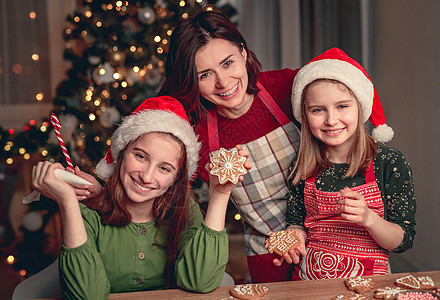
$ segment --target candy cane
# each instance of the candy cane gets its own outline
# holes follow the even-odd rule
[[[51,113],[50,116],[50,120],[54,128],[54,130],[57,136],[57,138],[61,147],[69,168],[73,171],[74,171],[74,167],[69,155],[66,147],[64,142],[62,138],[59,130],[61,127],[61,125],[57,117],[54,113]]]

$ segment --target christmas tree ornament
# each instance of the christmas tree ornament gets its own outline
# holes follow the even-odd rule
[[[107,107],[106,109],[102,111],[101,115],[99,117],[99,121],[102,126],[106,128],[110,128],[111,127],[118,121],[119,121],[121,116],[119,111],[114,107]]]
[[[138,20],[144,24],[148,25],[152,24],[155,20],[156,19],[156,15],[152,8],[148,6],[146,6],[144,7],[139,9],[138,12]]]
[[[92,55],[88,57],[88,60],[91,65],[97,65],[101,62],[101,58],[98,56],[96,56]]]
[[[139,71],[137,72],[136,73],[133,69],[129,69],[126,74],[125,79],[127,82],[129,86],[133,86],[133,84],[134,84],[141,81],[142,79],[142,78]]]
[[[110,51],[109,55],[108,60],[112,66],[116,66],[114,67],[120,66],[120,67],[124,65],[126,56],[125,52],[121,51]]]
[[[111,65],[107,62],[106,62],[102,65],[101,65],[93,71],[92,76],[93,79],[96,83],[101,84],[106,84],[114,82],[115,80],[113,77],[114,70]]]
[[[27,230],[33,232],[37,231],[38,230],[42,227],[43,223],[43,219],[40,213],[36,211],[29,211],[23,218],[23,227]]]
[[[159,68],[151,68],[153,69],[149,69],[146,73],[144,79],[146,83],[152,86],[156,86],[160,84],[162,82],[163,76],[163,70]]]

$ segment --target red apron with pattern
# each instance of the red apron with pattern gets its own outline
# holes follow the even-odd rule
[[[299,131],[289,119],[261,84],[257,82],[259,88],[258,97],[279,123],[280,127],[257,139],[243,145],[250,153],[248,161],[252,163],[252,168],[244,177],[244,181],[236,186],[231,193],[231,200],[239,210],[244,221],[244,237],[246,252],[248,256],[248,265],[252,283],[290,280],[293,272],[293,266],[285,263],[280,267],[274,266],[272,261],[277,255],[268,253],[264,246],[265,239],[273,231],[284,230],[286,226],[285,215],[288,191],[288,170],[297,153],[299,146]],[[215,153],[221,146],[219,141],[217,119],[217,114],[215,110],[209,110],[207,117],[209,148],[211,153]]]
[[[306,180],[304,192],[304,198],[307,215],[304,226],[308,229],[307,254],[294,270],[293,280],[300,280],[330,278],[341,278],[346,277],[388,274],[388,251],[380,247],[364,227],[343,219],[340,215],[337,192],[324,192],[317,189],[315,184],[316,176]],[[366,183],[362,185],[350,188],[363,195],[368,207],[383,218],[384,214],[384,206],[380,191],[375,179],[373,161],[368,168],[365,175]]]

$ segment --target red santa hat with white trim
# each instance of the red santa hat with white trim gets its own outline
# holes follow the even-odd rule
[[[186,147],[188,170],[188,175],[190,179],[196,172],[199,155],[200,144],[194,131],[188,120],[187,116],[183,107],[177,99],[167,96],[161,96],[147,99],[138,106],[130,116],[123,118],[122,122],[112,135],[111,142],[111,146],[108,150],[105,158],[101,159],[96,168],[97,175],[102,179],[106,179],[110,177],[115,169],[115,161],[118,157],[121,151],[132,141],[144,134],[151,132],[163,132],[172,134],[180,140]]]
[[[304,89],[307,85],[318,79],[330,79],[339,81],[348,87],[355,95],[360,105],[364,122],[370,120],[374,127],[372,135],[375,140],[381,142],[389,142],[393,137],[394,133],[393,129],[386,124],[384,113],[380,100],[371,79],[367,74],[365,69],[356,61],[348,56],[345,52],[337,48],[332,48],[313,59],[303,67],[300,70],[294,79],[292,97],[292,107],[295,118],[301,123],[301,101]]]

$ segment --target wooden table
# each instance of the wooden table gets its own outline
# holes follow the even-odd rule
[[[344,292],[348,292],[344,284],[344,278],[340,279],[330,279],[303,281],[296,281],[268,283],[262,285],[268,287],[270,293],[259,299],[266,300],[271,300],[275,299],[282,300],[290,299],[297,300],[329,300],[333,297]],[[109,296],[108,300],[129,300],[162,299],[171,299],[176,300],[180,299],[213,300],[229,300],[236,299],[231,297],[229,291],[232,287],[222,286],[209,293],[205,294],[200,294],[188,292],[179,289],[152,291],[136,292],[113,294]],[[415,276],[431,276],[438,288],[440,285],[440,271],[429,271],[425,272],[399,273],[389,275],[371,276],[375,282],[375,288],[394,287],[396,279],[411,274]],[[373,291],[364,294],[369,299],[373,299]]]

